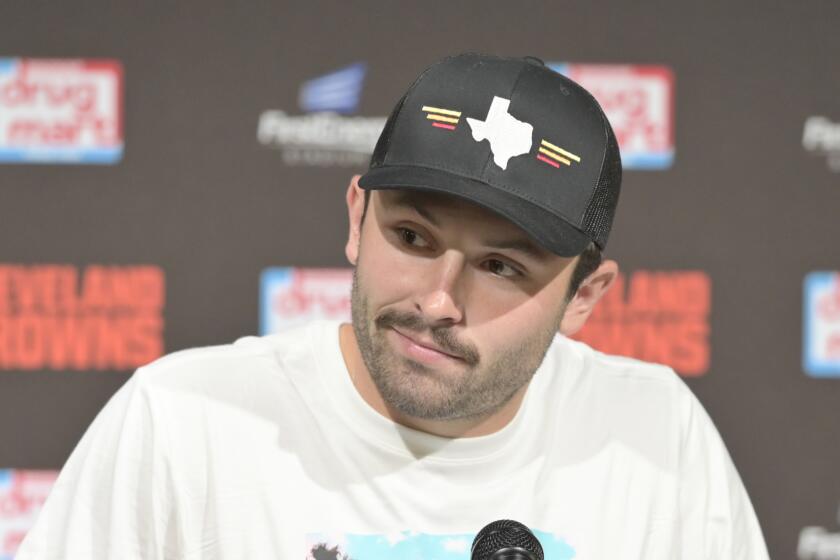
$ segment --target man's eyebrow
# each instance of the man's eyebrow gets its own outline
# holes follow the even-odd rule
[[[412,209],[436,227],[440,227],[440,223],[427,209],[417,202],[415,198],[409,192],[398,192],[390,203],[386,201],[386,206],[398,206]]]
[[[536,246],[534,243],[527,239],[520,238],[510,239],[487,240],[483,243],[487,246],[495,249],[512,250],[520,252],[540,262],[547,262],[550,258],[550,254]]]
[[[517,251],[541,263],[550,260],[551,254],[540,248],[527,238],[522,237],[520,238],[508,238],[487,240],[483,241],[483,245],[493,249]],[[395,193],[390,202],[386,202],[386,206],[397,206],[412,209],[435,226],[440,228],[440,223],[432,214],[428,209],[418,202],[410,191]]]

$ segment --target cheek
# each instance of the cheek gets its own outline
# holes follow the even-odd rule
[[[397,250],[376,232],[376,235],[367,235],[363,238],[362,247],[357,265],[357,273],[372,307],[376,308],[405,299],[417,289],[417,279],[422,277],[422,269],[418,259]]]
[[[555,301],[550,304],[538,297],[522,298],[515,303],[501,301],[499,297],[493,302],[486,300],[485,305],[479,305],[473,316],[473,339],[480,349],[494,355],[509,349],[517,349],[524,343],[544,334],[548,330],[555,331],[556,324],[561,302]]]

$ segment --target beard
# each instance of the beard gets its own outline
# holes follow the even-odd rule
[[[351,296],[352,324],[362,358],[374,383],[386,404],[406,416],[425,420],[453,420],[489,416],[506,404],[516,392],[531,380],[559,329],[565,308],[564,303],[552,324],[539,330],[523,340],[498,349],[494,356],[480,356],[474,345],[458,340],[451,327],[435,327],[427,325],[420,314],[387,309],[373,318],[370,313],[369,300],[355,268]],[[386,339],[386,331],[398,326],[406,333],[426,333],[445,352],[462,358],[451,362],[455,371],[440,371],[408,358],[396,352]]]

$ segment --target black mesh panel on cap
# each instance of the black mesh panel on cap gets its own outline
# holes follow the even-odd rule
[[[452,56],[445,58],[439,62],[425,69],[414,81],[403,96],[398,101],[390,115],[379,137],[370,161],[369,168],[379,167],[383,165],[388,152],[391,141],[393,129],[396,121],[408,96],[411,92],[431,69],[456,57]]]
[[[607,138],[607,142],[603,164],[597,185],[583,218],[583,228],[601,250],[604,250],[611,228],[613,216],[618,202],[622,173],[622,167],[619,149],[613,132],[608,122],[604,116]]]
[[[386,156],[390,142],[393,128],[397,117],[400,112],[408,94],[408,92],[400,98],[389,117],[379,137],[370,161],[369,167],[377,167],[382,165]]]

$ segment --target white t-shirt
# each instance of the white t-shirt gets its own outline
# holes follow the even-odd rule
[[[259,559],[446,560],[467,559],[474,534],[490,521],[509,517],[531,527],[543,545],[546,560],[768,559],[767,551],[751,503],[721,440],[705,411],[681,380],[667,367],[602,354],[558,335],[535,376],[515,418],[503,429],[488,436],[458,439],[441,438],[395,424],[372,410],[353,387],[339,348],[338,321],[320,321],[277,335],[241,338],[235,344],[176,352],[138,370],[99,413],[66,463],[37,522],[20,547],[17,560],[54,559]]]

